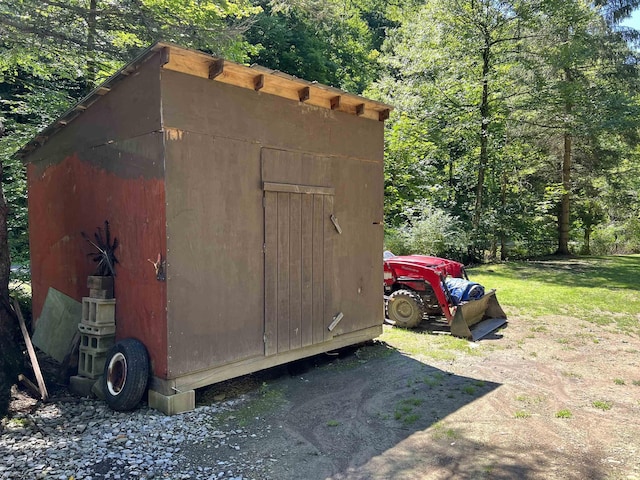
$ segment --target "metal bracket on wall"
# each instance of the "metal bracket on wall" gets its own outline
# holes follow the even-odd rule
[[[328,330],[330,331],[334,331],[333,330],[344,317],[344,313],[340,312],[338,314],[334,316],[332,323],[328,326]]]
[[[338,219],[333,214],[329,217],[339,235],[340,234],[342,233],[342,230],[338,222]]]

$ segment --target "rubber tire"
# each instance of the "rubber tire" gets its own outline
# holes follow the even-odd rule
[[[148,384],[150,370],[148,353],[143,343],[136,339],[128,338],[116,343],[109,351],[106,358],[102,380],[106,403],[113,409],[119,411],[127,411],[136,408],[146,391]]]
[[[395,326],[403,328],[414,328],[419,325],[423,318],[425,312],[424,305],[420,296],[415,292],[403,289],[393,292],[389,297],[387,304],[387,311],[389,319],[394,322]]]

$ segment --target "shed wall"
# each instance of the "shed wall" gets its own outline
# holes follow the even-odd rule
[[[26,160],[28,165],[29,212],[34,319],[40,316],[48,288],[52,287],[79,301],[88,294],[85,277],[93,273],[95,265],[86,255],[95,251],[81,236],[81,232],[92,235],[107,219],[110,223],[112,235],[118,238],[120,244],[116,251],[119,262],[115,281],[117,337],[135,337],[141,339],[149,349],[155,376],[166,377],[166,284],[156,281],[154,267],[147,261],[166,251],[163,138],[161,132],[160,107],[159,58],[154,56],[122,82],[117,83],[109,94],[101,98],[77,119],[59,132]]]
[[[335,335],[382,324],[380,289],[382,282],[382,194],[383,123],[311,106],[269,95],[171,71],[162,71],[162,103],[166,145],[167,236],[168,360],[170,378],[251,357],[265,355],[264,252],[265,237],[263,199],[263,182],[301,183],[335,188],[334,212],[342,227],[343,234],[336,234],[330,250],[331,290],[327,300],[325,323],[329,324],[333,315],[343,311],[345,318],[334,330]]]

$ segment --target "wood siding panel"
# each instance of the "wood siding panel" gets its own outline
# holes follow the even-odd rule
[[[277,305],[278,299],[278,254],[277,256],[278,242],[277,216],[278,210],[278,193],[274,192],[265,192],[264,200],[265,218],[265,331],[264,335],[265,347],[265,355],[269,356],[277,353],[278,313]]]
[[[80,231],[92,237],[97,227],[104,228],[104,221],[109,220],[111,235],[119,240],[119,245],[115,253],[118,259],[115,282],[117,338],[134,337],[142,341],[148,350],[154,375],[165,379],[167,375],[166,296],[166,284],[157,280],[154,268],[146,259],[156,259],[158,254],[166,255],[165,217],[164,212],[165,192],[163,179],[131,179],[118,176],[97,167],[91,162],[75,156],[51,166],[41,175],[33,164],[28,165],[30,242],[33,303],[33,317],[36,321],[40,317],[47,292],[51,287],[79,301],[88,295],[87,276],[94,273],[95,265],[87,255],[95,250],[82,238]],[[128,142],[129,153],[121,155],[132,162],[147,158],[152,162],[161,157],[161,141],[155,133],[138,139]]]
[[[294,349],[301,348],[302,344],[301,338],[302,322],[301,314],[302,304],[302,285],[301,274],[302,256],[301,233],[301,197],[308,195],[294,194],[289,194],[290,206],[289,245],[289,294],[290,298],[289,311],[289,329],[290,349]]]
[[[301,320],[302,324],[301,343],[303,347],[313,344],[313,247],[313,206],[314,204],[312,195],[303,195],[301,199],[301,260],[302,276],[301,280],[302,284],[301,301]]]
[[[265,241],[263,199],[260,176],[260,147],[248,142],[184,132],[167,131],[165,136],[167,163],[167,273],[169,361],[170,373],[173,377],[250,357],[265,355],[264,328],[265,277],[263,245]]]
[[[324,308],[323,329],[325,340],[330,340],[334,334],[327,329],[332,322],[333,318],[338,312],[334,311],[333,296],[334,284],[333,279],[334,277],[333,252],[335,245],[337,233],[333,223],[330,219],[334,211],[334,196],[323,196],[323,232],[324,276],[323,280],[324,286]]]
[[[275,192],[266,191],[265,196],[265,301],[265,329],[266,355],[282,353],[325,341],[330,338],[325,332],[332,319],[326,317],[330,310],[325,304],[327,297],[325,289],[326,277],[325,268],[327,220],[333,205],[331,196],[322,194],[316,195]]]
[[[157,132],[162,128],[160,94],[160,55],[156,53],[133,74],[114,85],[108,95],[102,96],[76,119],[53,136],[40,148],[23,160],[36,164],[36,170],[40,173],[49,165],[62,161],[67,157],[76,154],[84,161],[92,164],[98,168],[114,173],[122,178],[162,178],[164,164],[161,158],[144,163],[131,165],[126,159],[118,155],[118,148],[110,149],[115,144],[131,139],[135,143],[135,139],[141,136]],[[127,152],[126,144],[121,150]],[[102,151],[93,151],[102,147]]]
[[[222,137],[241,139],[246,139],[263,146],[311,152],[315,155],[343,155],[379,161],[383,160],[383,122],[371,121],[341,112],[328,110],[286,99],[164,69],[161,73],[163,88],[163,120],[165,126],[208,135],[212,132]]]
[[[323,222],[324,206],[324,196],[314,195],[313,202],[313,208],[312,269],[312,319],[313,343],[318,343],[323,342],[325,338],[324,331],[324,245],[324,226]]]
[[[289,246],[290,227],[289,194],[285,193],[278,193],[277,228],[278,233],[277,238],[278,243],[277,254],[278,275],[277,288],[278,299],[277,303],[278,339],[278,352],[284,352],[290,350],[290,340],[289,336],[290,328],[290,294],[289,271],[289,261],[290,257]]]

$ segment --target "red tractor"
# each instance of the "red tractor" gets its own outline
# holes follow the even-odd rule
[[[497,301],[494,289],[485,293],[483,286],[469,280],[462,263],[437,257],[418,255],[396,256],[389,252],[384,252],[384,295],[386,316],[396,326],[410,328],[417,327],[425,316],[444,318],[450,327],[452,335],[473,340],[478,340],[506,323],[506,315]]]

